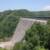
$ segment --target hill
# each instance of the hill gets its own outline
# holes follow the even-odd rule
[[[0,13],[0,42],[2,38],[5,42],[5,38],[6,39],[12,36],[15,29],[19,21],[19,18],[22,17],[28,18],[41,17],[50,17],[50,11],[40,11],[36,12],[30,11],[23,9],[19,10],[8,10],[1,12]]]

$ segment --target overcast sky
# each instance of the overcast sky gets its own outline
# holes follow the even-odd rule
[[[14,10],[15,9],[27,9],[31,11],[35,11],[44,10],[50,10],[50,0],[0,0],[0,11],[12,9]]]

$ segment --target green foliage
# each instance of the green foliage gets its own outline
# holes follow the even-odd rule
[[[37,46],[36,46],[33,50],[48,50],[43,47]]]
[[[46,25],[40,24],[40,23],[35,23],[35,24],[33,24],[31,28],[26,31],[26,34],[24,40],[22,41],[22,43],[20,43],[18,45],[17,44],[15,45],[17,49],[17,46],[20,48],[20,47],[23,48],[21,50],[47,50],[47,49],[50,49],[50,28],[49,25],[47,24]],[[17,46],[16,45],[17,45]],[[20,49],[19,49],[20,50]]]
[[[47,23],[49,26],[50,24],[50,18]]]
[[[33,48],[37,46],[40,45],[40,46],[43,46],[46,45],[48,39],[48,36],[49,35],[47,31],[47,28],[48,28],[47,25],[41,25],[41,24],[33,24],[33,26],[31,27],[31,29],[30,29],[26,32],[25,40],[27,44],[25,47],[27,47],[26,49],[30,49],[30,50],[33,50]],[[27,47],[27,46],[29,46]],[[29,48],[28,47],[29,47]]]
[[[25,9],[22,9],[18,10],[7,10],[3,12],[0,12],[0,16],[9,16],[7,15],[19,16],[30,18],[39,17],[50,17],[50,11],[39,11],[35,12],[26,10]]]
[[[13,15],[9,16],[0,16],[0,20],[1,18],[0,23],[0,39],[3,39],[6,40],[4,39],[12,36],[15,29],[19,21],[19,17],[15,16],[11,16]]]
[[[50,50],[50,20],[49,20],[47,25],[36,24],[36,23],[32,25],[32,27],[28,30],[26,31],[26,35],[24,39],[25,42],[20,43],[16,44],[13,50],[35,50],[33,49],[38,50],[36,49],[41,50],[45,50],[45,48],[49,48]],[[2,12],[0,12],[0,39],[4,39],[4,41],[7,37],[8,38],[12,36],[15,29],[19,21],[19,17],[20,18],[19,16],[29,18],[40,17],[50,17],[50,11],[45,11],[33,12],[23,9],[21,10],[9,10]],[[41,48],[42,45],[44,48]]]
[[[24,43],[19,42],[21,43],[16,43],[13,49],[14,50],[22,50],[24,45],[22,44]]]
[[[5,50],[7,49],[0,48],[0,50]]]

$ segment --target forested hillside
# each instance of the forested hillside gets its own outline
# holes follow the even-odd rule
[[[3,16],[8,15],[18,16],[29,17],[50,17],[50,11],[30,11],[23,9],[19,9],[21,10],[8,10],[1,12],[0,11],[0,16],[5,15]]]
[[[4,15],[0,16],[0,41],[5,40],[4,41],[9,39],[6,38],[10,38],[13,34],[17,25],[19,21],[19,17],[10,15],[9,17],[9,15],[5,16],[7,15]],[[3,40],[1,40],[1,39],[2,39]]]
[[[50,17],[50,11],[42,11],[36,12],[30,11],[23,9],[19,10],[8,10],[1,12],[0,13],[0,39],[4,39],[5,40],[7,38],[12,36],[15,29],[19,21],[19,18],[22,17],[28,17],[26,18],[32,17],[30,18],[37,17]]]
[[[37,24],[32,25],[32,27],[28,30],[26,32],[26,36],[24,37],[24,41],[23,41],[19,43],[14,46],[13,50],[19,50],[17,49],[22,50],[45,50],[50,49],[50,20],[47,25],[43,25]],[[9,38],[11,38],[11,36],[12,36],[15,29],[19,21],[19,18],[22,17],[28,18],[39,17],[50,17],[50,11],[37,11],[39,12],[30,11],[23,9],[21,10],[8,10],[1,12],[0,13],[0,41],[5,41]]]

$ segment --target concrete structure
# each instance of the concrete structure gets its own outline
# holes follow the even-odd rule
[[[5,48],[9,48],[14,46],[16,42],[17,43],[19,42],[24,38],[25,34],[25,31],[31,27],[34,22],[39,22],[45,24],[48,22],[45,20],[40,20],[27,18],[20,18],[20,20],[17,27],[16,28],[16,29],[13,36],[12,37],[10,41],[6,42],[0,42],[0,47]]]

